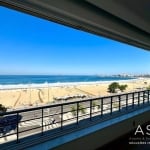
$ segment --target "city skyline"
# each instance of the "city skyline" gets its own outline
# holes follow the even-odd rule
[[[100,75],[121,74],[150,74],[150,62],[149,64],[150,56],[150,52],[125,44],[98,36],[71,28],[38,18],[2,7],[0,9],[1,26],[0,31],[0,50],[1,54],[0,65],[0,74],[18,74],[16,75],[24,74],[22,75],[31,74],[58,74],[62,75],[67,74],[73,75],[72,74]]]

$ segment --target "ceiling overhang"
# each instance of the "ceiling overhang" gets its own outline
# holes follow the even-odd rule
[[[81,30],[106,37],[138,47],[148,50],[150,50],[150,1],[144,0],[125,0],[109,0],[109,2],[105,0],[81,0],[83,1],[75,0],[22,0],[0,0],[0,5],[8,7],[14,9],[42,18],[62,24]]]

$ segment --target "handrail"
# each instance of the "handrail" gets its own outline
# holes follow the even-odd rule
[[[94,121],[96,117],[100,118],[98,120],[107,118],[107,119],[111,118],[116,115],[120,115],[123,113],[127,113],[134,110],[139,109],[142,107],[150,105],[150,90],[139,90],[141,91],[130,92],[118,94],[114,94],[109,96],[98,97],[81,100],[74,101],[48,105],[46,106],[42,106],[38,107],[12,111],[0,114],[1,118],[0,119],[0,145],[3,137],[4,138],[10,137],[10,141],[16,140],[17,144],[23,137],[28,137],[34,134],[41,133],[41,135],[48,131],[53,131],[52,134],[60,133],[64,132],[67,127],[74,126],[79,127],[82,121],[82,126],[84,121],[88,122]],[[71,117],[66,118],[66,117],[71,112]],[[2,144],[8,143],[7,141],[3,141]],[[52,126],[57,125],[56,128]],[[12,137],[15,135],[17,137]],[[30,126],[23,125],[25,124]],[[13,133],[11,132],[13,129]],[[58,111],[55,110],[58,109]]]
[[[101,97],[89,98],[87,99],[74,101],[70,102],[66,102],[54,104],[52,104],[44,106],[38,106],[36,107],[23,109],[19,110],[15,110],[3,113],[0,113],[1,116],[6,115],[17,113],[19,113],[23,112],[36,110],[49,108],[53,107],[57,107],[63,105],[76,104],[74,103],[81,102],[86,102],[92,100],[96,100],[104,98],[106,99],[107,98],[121,96],[134,93],[142,92],[146,91],[150,91],[150,90],[139,90],[141,91],[125,92],[127,93],[114,94],[107,96],[101,96],[103,97],[99,96]]]

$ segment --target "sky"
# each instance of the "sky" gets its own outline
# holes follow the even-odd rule
[[[148,51],[115,41],[91,34],[58,24],[22,13],[2,7],[0,7],[0,71],[0,75],[19,75],[24,75],[28,74],[33,75],[37,74],[39,75],[43,74],[47,75],[52,74],[76,74],[80,75],[86,74],[91,75],[100,74],[104,75],[117,74],[124,74],[122,73],[131,74],[150,74],[150,52]]]

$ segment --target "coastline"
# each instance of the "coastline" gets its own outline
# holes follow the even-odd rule
[[[34,88],[41,88],[54,87],[69,86],[87,85],[103,84],[109,84],[113,82],[119,82],[126,83],[127,81],[130,82],[136,81],[140,79],[138,78],[134,78],[136,79],[119,80],[103,81],[96,81],[80,82],[63,82],[49,83],[47,82],[38,84],[40,83],[21,84],[0,84],[0,90],[19,89]]]
[[[34,107],[52,103],[53,102],[61,102],[61,100],[65,99],[70,98],[70,100],[83,99],[91,98],[101,96],[106,96],[112,94],[107,91],[109,85],[113,82],[117,82],[120,84],[127,84],[128,86],[125,92],[128,92],[148,87],[150,84],[150,78],[137,78],[135,79],[123,80],[107,81],[87,82],[78,82],[58,83],[54,83],[34,84],[30,84],[10,85],[0,85],[0,104],[2,104],[7,107],[12,109],[16,109],[20,107],[23,108]]]

